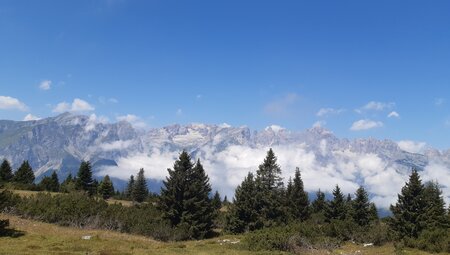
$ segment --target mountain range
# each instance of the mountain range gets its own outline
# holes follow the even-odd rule
[[[16,169],[23,160],[28,160],[38,179],[56,170],[61,179],[70,174],[76,174],[81,160],[89,160],[93,166],[94,174],[99,178],[108,173],[120,185],[132,174],[136,173],[141,167],[145,169],[147,177],[157,183],[164,179],[167,169],[171,167],[181,150],[187,150],[194,159],[201,159],[210,177],[213,187],[225,194],[232,196],[234,188],[241,182],[248,171],[254,171],[262,161],[268,148],[273,148],[278,158],[286,180],[292,175],[296,166],[301,169],[306,190],[313,192],[318,189],[329,191],[337,184],[346,192],[352,193],[360,185],[366,186],[371,195],[371,199],[382,207],[386,207],[396,199],[396,195],[404,184],[412,168],[419,170],[424,181],[436,180],[440,183],[446,200],[450,202],[450,150],[444,151],[426,147],[418,151],[412,151],[393,140],[379,140],[371,138],[350,140],[338,138],[330,131],[321,127],[315,127],[302,131],[292,131],[273,125],[259,131],[252,130],[247,127],[233,127],[227,124],[213,125],[202,124],[174,125],[159,128],[139,129],[124,121],[113,123],[106,122],[93,114],[89,116],[66,113],[53,117],[31,121],[22,121],[0,120],[0,158],[7,158]]]

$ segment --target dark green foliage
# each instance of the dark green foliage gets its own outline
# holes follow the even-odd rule
[[[338,185],[337,184],[335,188],[333,191],[333,200],[331,200],[327,207],[326,206],[325,215],[327,222],[331,222],[331,220],[344,220],[346,217],[346,208],[344,200],[344,196],[340,189]]]
[[[61,183],[60,187],[60,191],[65,193],[72,192],[76,190],[76,179],[71,176],[73,175],[69,174],[65,180]]]
[[[50,177],[44,177],[41,181],[39,185],[42,190],[53,192],[57,192],[60,190],[60,186],[59,182],[58,177],[55,171],[54,171]]]
[[[13,179],[14,182],[21,184],[27,184],[25,185],[33,184],[35,177],[32,169],[28,162],[29,161],[23,161],[23,162],[16,172],[15,173]]]
[[[313,213],[324,213],[327,205],[326,202],[324,193],[319,190],[321,189],[319,189],[316,194],[316,199],[312,202],[311,207]]]
[[[256,185],[254,179],[253,174],[249,172],[247,176],[241,184],[236,188],[235,193],[235,197],[232,203],[229,208],[229,212],[227,218],[226,231],[233,233],[242,233],[247,231],[251,231],[262,227],[262,223],[259,221],[258,216],[256,209],[256,192],[257,194]]]
[[[132,198],[133,189],[134,185],[135,182],[134,177],[135,176],[131,175],[126,187],[125,194],[126,197],[131,200]]]
[[[104,199],[108,199],[112,196],[114,195],[114,188],[113,184],[108,175],[106,175],[100,183],[98,190],[99,195]]]
[[[92,178],[92,172],[91,165],[89,161],[82,161],[81,163],[78,171],[75,185],[77,190],[80,190],[86,192],[90,195],[93,195],[95,191],[94,187],[94,182]]]
[[[296,168],[295,175],[293,181],[288,184],[286,195],[288,212],[291,218],[295,220],[299,220],[304,221],[309,217],[309,204],[308,193],[304,191],[304,186],[301,177],[299,168]]]
[[[13,172],[11,167],[9,163],[5,158],[0,166],[0,183],[3,182],[10,182],[13,178]]]
[[[173,170],[168,169],[169,176],[167,177],[161,192],[159,204],[164,218],[170,221],[171,225],[188,232],[188,238],[203,238],[209,234],[212,230],[215,211],[209,197],[211,190],[209,179],[204,170],[199,160],[195,165],[191,162],[191,158],[186,151],[183,151],[175,162]]]
[[[405,237],[412,238],[417,238],[425,226],[425,221],[426,202],[423,195],[424,187],[420,179],[418,172],[414,169],[411,174],[409,180],[403,188],[398,196],[398,200],[396,205],[391,205],[392,217],[390,221],[390,225],[400,240]]]
[[[225,195],[223,200],[222,203],[222,204],[226,206],[229,205],[230,201],[229,203],[227,196]]]
[[[424,198],[426,206],[425,211],[425,216],[426,228],[431,229],[439,228],[444,229],[450,228],[450,224],[446,210],[445,205],[444,198],[443,200],[442,192],[439,187],[439,184],[435,182],[430,182],[425,185],[424,192]]]
[[[273,226],[285,223],[287,218],[283,206],[283,184],[281,176],[281,169],[277,163],[277,159],[272,149],[269,149],[263,163],[257,168],[255,181],[257,190],[256,195],[256,209],[259,220],[264,226]]]
[[[377,221],[379,220],[377,207],[376,206],[374,203],[370,203],[369,210],[369,221],[374,222],[372,221]]]
[[[212,205],[215,210],[219,210],[222,206],[222,201],[220,195],[218,191],[216,191],[211,201]]]
[[[147,198],[149,192],[148,191],[147,184],[144,173],[144,169],[142,168],[141,168],[138,173],[137,178],[133,186],[132,195],[133,202],[134,201],[141,203]]]
[[[356,222],[358,225],[363,226],[367,226],[370,222],[370,205],[367,192],[365,190],[362,186],[360,186],[355,193],[355,198],[351,204],[352,206],[352,217],[355,223]]]

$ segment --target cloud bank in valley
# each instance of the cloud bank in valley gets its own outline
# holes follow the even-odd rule
[[[345,194],[349,193],[353,194],[359,185],[363,185],[371,195],[371,200],[381,208],[388,208],[391,203],[395,203],[397,195],[407,180],[410,170],[402,169],[395,165],[390,164],[375,154],[369,153],[357,153],[347,150],[336,150],[331,152],[326,150],[326,141],[322,139],[320,151],[315,153],[307,148],[306,144],[276,146],[272,147],[278,159],[278,163],[281,167],[285,183],[293,175],[296,167],[300,168],[305,187],[308,192],[315,192],[319,189],[330,193],[337,183]],[[213,188],[230,198],[234,196],[234,190],[242,181],[248,172],[256,172],[258,165],[262,163],[268,148],[263,148],[238,145],[231,145],[220,151],[215,151],[213,147],[202,147],[197,153],[211,181]],[[167,169],[172,167],[180,152],[154,148],[147,153],[140,153],[120,158],[117,162],[118,166],[106,166],[97,174],[102,175],[106,174],[124,180],[137,173],[138,169],[144,168],[147,178],[162,180],[167,176]],[[432,162],[421,172],[423,181],[438,180],[442,187],[448,203],[450,200],[450,170],[438,162]],[[318,157],[329,157],[326,161],[319,160]]]

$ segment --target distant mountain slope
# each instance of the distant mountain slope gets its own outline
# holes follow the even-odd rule
[[[65,113],[58,116],[35,121],[0,121],[0,157],[9,159],[16,169],[24,159],[28,160],[38,176],[44,176],[55,170],[59,172],[60,178],[76,173],[81,160],[90,160],[97,175],[109,174],[117,180],[125,180],[141,167],[145,167],[147,176],[155,180],[161,180],[181,150],[185,149],[202,160],[214,186],[223,193],[231,195],[234,188],[240,183],[247,172],[255,170],[269,147],[274,148],[286,178],[292,174],[296,166],[300,167],[306,188],[311,192],[318,189],[329,190],[337,183],[347,192],[352,192],[360,185],[365,185],[372,194],[372,200],[385,207],[395,200],[395,194],[399,191],[412,167],[420,169],[424,180],[438,180],[443,187],[445,196],[450,200],[450,151],[444,152],[429,148],[421,154],[407,152],[401,149],[396,142],[388,140],[364,139],[351,140],[338,138],[326,129],[317,127],[300,132],[290,131],[277,126],[272,126],[260,131],[253,131],[246,127],[232,127],[226,124],[218,125],[195,124],[185,125],[175,125],[143,131],[134,129],[129,122],[104,123],[93,115],[85,116]]]

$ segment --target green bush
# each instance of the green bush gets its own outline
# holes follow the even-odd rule
[[[450,229],[433,229],[431,230],[426,230],[421,233],[418,239],[413,242],[408,244],[419,249],[435,253],[444,252],[450,252]]]

